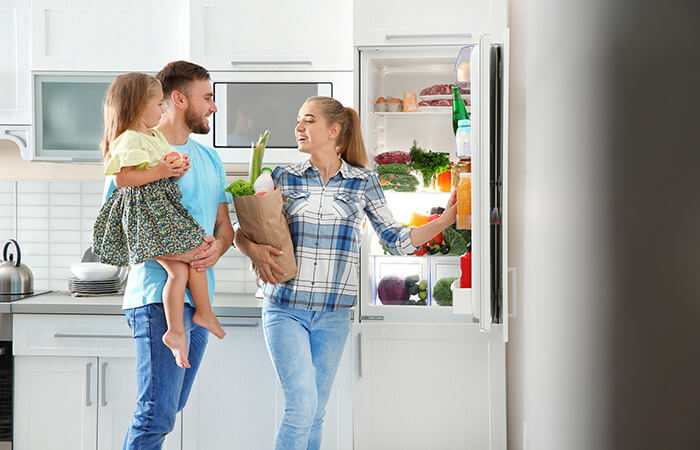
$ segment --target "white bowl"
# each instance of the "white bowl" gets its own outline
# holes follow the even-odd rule
[[[72,272],[79,280],[88,281],[95,281],[106,280],[114,277],[120,267],[96,262],[82,262],[80,263],[71,264],[70,268]]]

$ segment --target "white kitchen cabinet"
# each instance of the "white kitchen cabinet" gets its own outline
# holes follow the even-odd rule
[[[169,61],[187,58],[188,40],[188,0],[156,0],[145,2],[138,0],[125,0],[118,2],[105,2],[98,0],[33,0],[31,4],[32,12],[32,70],[158,71]]]
[[[481,333],[477,324],[364,324],[356,324],[353,333],[353,343],[356,348],[355,391],[355,448],[366,450],[400,448],[405,450],[434,448],[445,449],[506,450],[505,397],[505,345],[499,332]]]
[[[14,426],[13,449],[18,450],[64,449],[69,450],[95,450],[97,442],[97,411],[98,407],[97,390],[97,358],[85,357],[48,357],[16,356],[14,360]]]
[[[13,321],[15,386],[14,399],[14,448],[18,450],[67,450],[86,449],[109,450],[121,447],[135,408],[136,394],[136,362],[134,356],[134,343],[123,316],[38,315],[14,314]],[[181,417],[179,415],[174,431],[165,439],[164,450],[177,450],[181,449]]]
[[[268,449],[273,447],[276,428],[275,397],[276,376],[268,355],[259,318],[219,318],[227,334],[223,340],[210,336],[204,357],[187,405],[183,411],[183,448],[194,450],[212,450],[237,448],[244,449]]]
[[[354,0],[354,46],[424,45],[459,44],[476,42],[482,33],[500,33],[506,28],[507,18],[507,0],[444,0],[439,3],[432,3],[419,0],[405,0],[398,6],[393,2],[386,1]]]
[[[267,0],[252,2],[241,0],[192,0],[190,12],[191,27],[190,31],[191,57],[193,61],[211,70],[353,70],[352,18],[352,0],[325,1],[321,0],[309,0],[302,3],[279,0]]]
[[[30,31],[31,27],[30,14],[30,3],[25,0],[0,0],[0,53],[0,103],[0,124],[9,125],[26,125],[30,123]]]

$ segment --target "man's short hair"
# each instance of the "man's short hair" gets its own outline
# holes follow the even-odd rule
[[[154,77],[159,80],[162,86],[164,98],[168,99],[173,91],[177,90],[186,94],[189,83],[195,80],[210,80],[210,73],[204,68],[196,64],[186,61],[181,60],[168,63],[161,71]]]

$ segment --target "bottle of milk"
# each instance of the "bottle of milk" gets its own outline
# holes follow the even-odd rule
[[[458,121],[458,128],[455,135],[456,143],[456,156],[461,159],[467,158],[471,158],[471,128],[469,119],[462,119]]]
[[[260,174],[253,184],[254,189],[256,194],[270,192],[274,190],[274,184],[271,173],[271,169],[267,168],[263,168]]]

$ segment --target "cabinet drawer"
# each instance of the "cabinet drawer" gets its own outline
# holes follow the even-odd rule
[[[123,315],[48,315],[14,314],[13,319],[13,355],[38,356],[90,356],[135,357],[134,343],[130,330]]]

